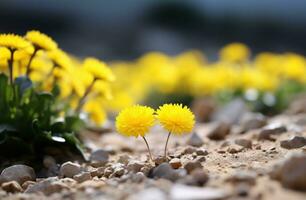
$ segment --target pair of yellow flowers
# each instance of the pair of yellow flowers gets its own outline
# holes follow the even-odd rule
[[[137,137],[140,136],[144,136],[156,122],[158,120],[162,127],[168,131],[174,134],[179,134],[188,133],[192,131],[195,122],[193,114],[188,107],[181,104],[164,104],[155,111],[154,109],[147,106],[136,105],[129,107],[125,109],[120,112],[116,119],[116,125],[117,131],[123,135],[128,136],[133,136]]]
[[[165,129],[169,132],[165,146],[164,157],[167,158],[167,146],[169,138],[171,133],[176,134],[180,134],[189,133],[192,131],[195,122],[193,114],[188,107],[181,104],[165,104],[160,106],[156,111],[148,106],[135,105],[127,108],[121,111],[118,115],[116,119],[116,125],[117,131],[121,134],[125,136],[134,136],[136,137],[141,136],[144,140],[147,146],[150,156],[153,161],[151,152],[148,144],[145,138],[145,134],[149,132],[150,128],[158,121],[162,126]]]

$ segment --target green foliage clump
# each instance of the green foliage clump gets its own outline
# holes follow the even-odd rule
[[[53,148],[59,151],[69,151],[73,153],[82,155],[83,151],[82,145],[74,133],[83,125],[81,120],[78,117],[72,116],[67,117],[59,122],[61,110],[57,109],[55,104],[56,94],[35,91],[32,83],[30,79],[26,77],[17,77],[13,83],[9,83],[7,75],[0,74],[0,158],[16,159],[18,157],[30,157],[36,159],[44,155]]]

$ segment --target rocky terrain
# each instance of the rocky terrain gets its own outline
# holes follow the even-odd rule
[[[17,199],[108,199],[149,200],[162,200],[171,199],[175,200],[198,199],[254,199],[258,200],[301,199],[306,199],[306,114],[295,110],[272,117],[266,117],[258,113],[249,113],[236,103],[215,113],[214,120],[208,123],[198,123],[193,134],[182,136],[171,135],[169,145],[168,162],[162,157],[164,145],[167,134],[157,127],[152,130],[147,139],[153,151],[154,163],[149,159],[145,145],[141,138],[126,138],[114,132],[100,134],[92,132],[84,132],[85,144],[89,151],[88,156],[88,162],[70,161],[59,165],[52,156],[45,156],[43,163],[45,168],[40,172],[35,172],[31,167],[23,165],[13,165],[3,170],[0,177],[0,199],[6,200]]]

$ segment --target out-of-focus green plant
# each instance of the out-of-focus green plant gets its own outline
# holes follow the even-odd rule
[[[106,114],[104,110],[104,102],[111,98],[111,92],[108,84],[116,79],[111,70],[104,62],[94,58],[87,58],[82,62],[60,49],[55,41],[48,36],[38,31],[28,31],[25,36],[21,36],[13,34],[0,34],[0,154],[0,161],[6,160],[18,161],[35,160],[40,159],[45,155],[56,155],[61,158],[59,160],[67,159],[71,156],[84,156],[82,144],[78,139],[75,134],[80,132],[85,123],[93,123],[100,126],[106,119]],[[81,121],[81,116],[84,116]]]
[[[56,121],[60,115],[60,110],[56,110],[54,105],[55,97],[53,94],[46,92],[36,92],[33,87],[31,80],[25,77],[19,77],[15,79],[14,83],[10,84],[6,75],[0,73],[0,151],[0,155],[7,157],[12,156],[43,155],[46,148],[55,147],[59,148],[63,147],[67,147],[75,152],[82,153],[82,145],[76,137],[74,132],[79,129],[83,122],[77,117],[68,117],[62,121]]]

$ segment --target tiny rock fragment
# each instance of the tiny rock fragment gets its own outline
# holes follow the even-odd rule
[[[80,183],[88,180],[92,179],[91,173],[89,172],[83,172],[81,173],[74,176],[73,175],[73,179]]]
[[[244,115],[243,116],[240,123],[242,131],[243,132],[247,132],[247,131],[260,128],[266,125],[267,121],[266,117],[263,115],[259,113],[248,113]]]
[[[226,179],[227,182],[230,182],[234,184],[246,183],[250,185],[255,185],[257,175],[256,174],[256,173],[249,171],[238,171]]]
[[[101,167],[105,165],[108,161],[109,157],[109,152],[105,150],[101,149],[99,149],[91,153],[89,160],[91,161],[91,165],[94,167]]]
[[[197,150],[197,149],[191,146],[189,146],[185,148],[182,153],[183,155],[195,153]]]
[[[280,124],[272,124],[270,125],[269,125],[263,128],[260,132],[258,138],[260,140],[268,140],[275,141],[275,139],[271,136],[276,135],[283,133],[287,131],[287,128],[284,126]]]
[[[182,165],[181,161],[179,161],[181,160],[177,158],[173,158],[169,163],[173,169],[177,169],[181,167]]]
[[[227,152],[233,154],[239,153],[239,152],[243,151],[244,147],[243,147],[239,145],[233,144],[234,145],[230,145],[227,149]]]
[[[300,154],[299,154],[295,153],[297,154],[293,154],[287,158],[276,165],[270,173],[270,177],[279,181],[284,187],[293,189],[297,190],[306,191],[306,155],[302,153]]]
[[[178,179],[179,177],[179,173],[171,167],[171,165],[167,163],[163,163],[153,169],[152,174],[151,172],[150,177],[155,178],[162,178],[167,179],[171,181],[174,181]]]
[[[187,142],[187,144],[195,147],[199,147],[203,145],[203,141],[201,137],[200,139],[200,137],[195,131],[190,137]]]
[[[284,140],[280,142],[280,146],[283,148],[289,149],[293,149],[302,147],[306,145],[306,138],[301,136],[294,136],[294,137],[288,140]]]
[[[252,141],[251,140],[243,139],[236,139],[235,142],[235,144],[242,146],[242,147],[251,149],[252,147]]]
[[[6,182],[1,185],[1,188],[5,191],[9,193],[13,193],[20,192],[23,190],[19,183],[16,181],[8,181],[10,182]]]
[[[198,168],[194,170],[193,170],[190,175],[191,175],[192,178],[195,184],[195,185],[202,186],[208,181],[209,177],[208,174],[202,169]]]
[[[144,166],[144,163],[139,162],[134,160],[132,160],[128,163],[127,168],[128,169],[126,170],[131,171],[135,173],[140,172],[141,168],[145,167]]]
[[[158,156],[154,159],[154,161],[156,165],[160,165],[160,164],[165,162],[168,160],[163,156],[160,155]]]
[[[75,175],[79,174],[81,171],[81,166],[79,164],[75,163],[73,163],[69,161],[70,162],[63,163],[60,168],[60,172],[61,176],[66,177],[72,178]]]
[[[225,122],[218,122],[210,131],[207,136],[209,139],[214,140],[221,140],[225,139],[228,134],[229,134],[231,129],[231,125],[229,123]]]
[[[29,181],[34,181],[36,178],[36,176],[33,168],[30,167],[25,165],[14,165],[4,169],[1,173],[0,178],[0,184],[4,182],[13,181],[17,181],[21,186],[24,182]]]
[[[200,162],[196,161],[191,161],[187,162],[184,166],[184,167],[186,170],[189,175],[193,170],[200,168],[202,168],[202,166]]]

